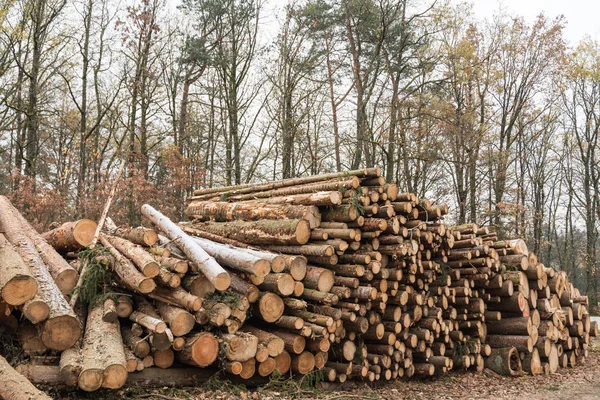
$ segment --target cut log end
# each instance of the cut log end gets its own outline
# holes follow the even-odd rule
[[[73,346],[81,335],[81,327],[79,321],[73,316],[64,315],[51,319],[45,322],[42,332],[42,341],[47,348],[59,351],[63,351]]]
[[[217,290],[222,291],[223,291],[230,287],[231,281],[229,274],[225,272],[222,272],[217,275],[214,282],[214,286]]]
[[[14,305],[21,305],[34,297],[37,292],[38,287],[36,281],[33,277],[25,275],[21,275],[10,280],[3,288],[1,292],[1,297],[7,304]]]

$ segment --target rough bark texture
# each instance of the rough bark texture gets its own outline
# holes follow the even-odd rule
[[[49,400],[52,399],[43,392],[39,390],[24,376],[14,370],[4,358],[0,355],[0,397],[4,399],[17,400]]]
[[[230,284],[230,278],[228,273],[211,257],[190,237],[183,232],[179,227],[163,215],[147,204],[142,207],[142,213],[152,222],[164,232],[172,240],[176,240],[178,245],[190,260],[195,263],[205,276],[212,282],[216,289],[220,290],[224,290],[228,288]]]
[[[11,305],[21,305],[30,300],[36,295],[38,290],[37,283],[28,267],[6,239],[4,235],[0,233],[0,297],[7,303]]]
[[[308,221],[301,219],[295,219],[293,220],[271,220],[249,221],[232,221],[227,223],[209,222],[197,223],[193,225],[194,228],[246,243],[257,245],[302,245],[308,242],[310,235],[310,227]]]
[[[44,233],[42,236],[54,249],[62,253],[80,250],[90,245],[97,227],[96,222],[88,219],[83,219],[77,221],[67,222],[60,226],[50,231]]]

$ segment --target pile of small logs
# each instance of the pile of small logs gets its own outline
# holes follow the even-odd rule
[[[0,315],[0,324],[13,326],[25,352],[33,356],[52,350],[62,351],[58,366],[23,364],[17,368],[34,382],[58,382],[88,391],[120,387],[128,382],[157,381],[156,368],[213,367],[244,380],[274,374],[298,375],[317,370],[330,382],[391,380],[401,377],[437,375],[459,368],[480,371],[485,367],[506,375],[553,373],[560,366],[576,366],[587,354],[590,337],[598,335],[586,309],[587,298],[569,283],[566,274],[540,264],[521,239],[501,240],[488,228],[472,224],[450,227],[441,221],[449,208],[408,193],[399,193],[397,185],[387,183],[376,168],[265,183],[195,191],[186,212],[191,222],[175,223],[147,204],[140,210],[152,229],[118,227],[108,220],[95,250],[80,252],[91,240],[97,225],[89,220],[70,222],[39,236],[5,198],[0,198]],[[182,385],[191,375],[181,373]],[[78,296],[68,297],[75,286]],[[78,270],[84,275],[78,285]]]

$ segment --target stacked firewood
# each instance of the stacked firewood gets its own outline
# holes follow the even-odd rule
[[[63,351],[53,380],[30,364],[19,369],[34,381],[60,382],[89,391],[123,386],[128,380],[138,382],[141,375],[155,381],[154,369],[181,365],[218,368],[242,379],[280,374],[307,374],[320,369],[325,380],[339,382],[351,379],[370,381],[441,374],[456,368],[481,370],[486,366],[502,374],[554,372],[558,366],[575,365],[586,355],[590,337],[598,333],[585,308],[587,299],[570,284],[565,274],[542,266],[521,240],[501,241],[490,229],[473,224],[451,227],[441,221],[449,208],[408,193],[399,193],[396,185],[386,183],[377,168],[266,183],[196,191],[186,211],[191,222],[175,223],[147,204],[140,211],[154,229],[117,227],[109,220],[99,237],[100,247],[79,252],[93,237],[96,225],[87,220],[64,224],[40,237],[3,197],[0,207],[11,211],[0,218],[0,265],[1,325],[21,314],[32,323],[15,323],[20,340],[29,354],[43,354],[47,349]],[[50,320],[43,322],[32,309],[61,303],[71,322],[66,333],[43,333]],[[29,276],[32,283],[50,282],[61,299],[36,300],[36,293],[25,299],[14,300]],[[59,267],[74,272],[68,285],[55,272]],[[27,267],[8,268],[14,256]],[[49,342],[61,339],[60,347]],[[77,271],[83,272],[79,284]]]

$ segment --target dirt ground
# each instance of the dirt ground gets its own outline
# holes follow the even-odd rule
[[[111,393],[103,392],[85,395],[81,393],[50,393],[53,397],[61,399],[106,399],[197,400],[204,399],[227,400],[238,399],[251,400],[308,399],[341,400],[367,399],[414,400],[453,400],[488,399],[507,400],[512,399],[541,400],[583,400],[600,399],[600,339],[594,339],[591,348],[590,355],[585,363],[574,368],[560,369],[558,373],[550,376],[527,376],[516,378],[505,378],[487,370],[482,373],[456,371],[438,378],[401,381],[370,387],[364,384],[356,384],[341,391],[331,387],[316,389],[308,382],[282,381],[275,380],[266,385],[249,390],[242,386],[216,378],[198,387],[177,389],[167,388],[142,391],[134,388],[126,389]]]

